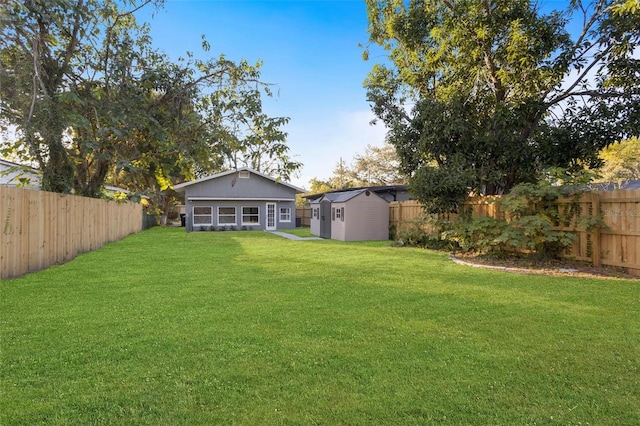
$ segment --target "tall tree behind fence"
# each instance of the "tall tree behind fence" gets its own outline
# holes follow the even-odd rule
[[[577,229],[573,226],[557,227],[556,229],[573,232],[577,235],[577,239],[567,252],[566,257],[589,262],[597,266],[607,265],[625,268],[629,273],[640,276],[640,190],[616,190],[618,191],[595,192],[584,194],[579,201],[581,214],[601,215],[606,227],[588,232],[584,229]],[[414,200],[390,203],[390,227],[397,232],[409,226],[415,226],[421,219],[423,212],[421,204]],[[487,216],[497,218],[504,218],[499,203],[499,197],[474,197],[465,202],[465,210],[470,210],[473,217]],[[568,204],[571,200],[560,200],[559,204]],[[450,215],[449,219],[454,219],[456,215]]]
[[[142,230],[143,222],[143,210],[141,204],[125,203],[11,187],[0,186],[0,279],[11,278],[43,269],[54,264],[67,262],[80,253],[96,249],[107,243],[121,239],[128,235]]]

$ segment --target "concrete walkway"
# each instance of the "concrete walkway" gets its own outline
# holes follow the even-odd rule
[[[302,241],[315,240],[322,240],[322,238],[316,237],[299,237],[299,236],[283,232],[275,231],[266,231],[276,235],[292,240]]]

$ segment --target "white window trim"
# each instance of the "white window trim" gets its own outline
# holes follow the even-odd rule
[[[213,207],[211,206],[192,206],[192,220],[193,226],[212,226],[213,224]],[[208,223],[195,223],[195,218],[196,216],[201,217],[209,216],[210,220]],[[207,208],[211,211],[209,215],[201,214],[195,214],[195,209],[198,208]]]
[[[291,207],[279,207],[279,222],[286,223],[290,223],[292,222],[291,215],[292,217],[291,209],[292,211]],[[287,210],[288,212],[288,221],[287,219],[283,220],[282,217],[282,210]]]
[[[218,226],[236,226],[237,224],[237,207],[235,206],[217,206],[217,217],[216,215]],[[223,208],[233,208],[234,210],[234,222],[232,223],[220,223],[220,209]],[[227,217],[232,216],[229,214],[223,214],[222,217]]]
[[[260,224],[260,207],[258,206],[242,206],[241,209],[241,221],[243,226],[259,226]],[[256,215],[250,214],[252,215],[245,215],[243,210],[245,209],[243,208],[257,208],[257,211],[258,210]],[[258,222],[244,222],[244,216],[257,216],[258,220]]]

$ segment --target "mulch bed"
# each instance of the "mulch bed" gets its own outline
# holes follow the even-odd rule
[[[509,258],[505,257],[498,257],[465,253],[457,253],[452,256],[452,261],[472,267],[478,267],[502,270],[506,272],[525,274],[535,274],[555,276],[567,276],[579,278],[599,278],[614,279],[639,280],[640,277],[632,275],[627,273],[621,268],[606,266],[595,267],[585,262],[574,261],[570,260],[551,260],[525,256]]]

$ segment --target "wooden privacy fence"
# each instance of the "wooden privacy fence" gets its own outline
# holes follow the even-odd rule
[[[575,232],[577,239],[567,252],[566,257],[590,262],[596,266],[607,265],[625,268],[629,273],[640,276],[640,190],[618,190],[586,193],[579,200],[581,214],[601,215],[606,227],[589,232],[571,227],[559,227],[555,229]],[[414,224],[423,214],[422,205],[414,200],[390,203],[390,226],[397,231]],[[464,208],[471,211],[472,217],[486,216],[503,219],[504,215],[499,206],[499,197],[474,197],[465,202]],[[560,205],[570,202],[567,200],[559,200]],[[454,219],[456,215],[450,215],[448,219]]]
[[[311,223],[311,208],[307,207],[296,207],[296,218],[300,218],[300,225],[304,227],[309,227]]]
[[[119,240],[132,233],[141,231],[143,224],[142,218],[143,212],[142,205],[133,203],[119,203],[111,201],[4,186],[0,186],[0,279],[11,278],[43,269],[54,264],[63,263],[72,259],[79,253],[96,249],[108,242]]]

